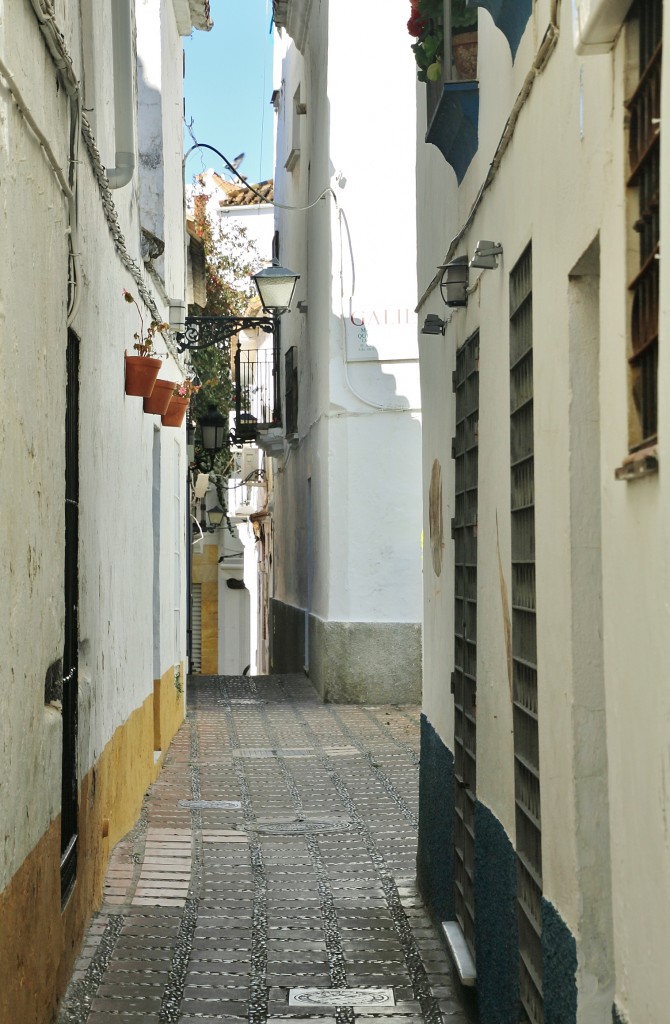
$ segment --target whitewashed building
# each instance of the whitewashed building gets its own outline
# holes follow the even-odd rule
[[[239,331],[231,343],[231,370],[235,383],[235,404],[230,415],[230,431],[244,442],[244,446],[233,445],[227,474],[218,483],[211,479],[204,494],[193,493],[194,520],[191,591],[192,613],[192,648],[191,669],[194,674],[262,674],[268,672],[268,576],[272,574],[264,540],[268,510],[268,457],[257,448],[255,424],[271,424],[278,394],[274,380],[274,336],[270,333],[251,328]],[[274,229],[273,180],[252,184],[229,181],[210,169],[196,176],[197,186],[187,187],[187,202],[190,206],[195,188],[206,197],[206,209],[215,242],[226,250],[226,236],[235,236],[229,247],[238,239],[251,264],[268,262]],[[219,508],[222,494],[229,520],[216,529],[209,522],[208,509]],[[250,317],[263,316],[258,297],[252,297],[245,312]],[[241,290],[250,287],[249,278],[233,283]],[[195,304],[204,309],[206,295]]]
[[[416,318],[415,227],[412,201],[415,171],[415,110],[412,61],[405,44],[405,1],[315,5],[303,0],[275,0],[274,13],[277,30],[274,104],[277,112],[275,255],[281,264],[301,274],[292,310],[281,319],[282,436],[270,440],[273,456],[274,591],[271,598],[271,661],[275,670],[307,671],[323,698],[336,701],[417,700],[421,675],[421,620],[420,407]]]
[[[670,849],[667,838],[670,713],[669,546],[670,494],[661,463],[669,426],[670,368],[664,349],[670,327],[660,242],[668,216],[661,193],[669,159],[662,115],[670,97],[660,58],[668,28],[661,1],[468,0],[478,14],[476,78],[461,78],[447,52],[441,82],[418,88],[417,251],[420,344],[423,423],[424,573],[424,681],[418,874],[423,894],[455,942],[465,937],[464,973],[476,984],[481,1024],[602,1024],[663,1020],[670,998],[665,952],[670,926]],[[444,4],[444,25],[450,25],[453,0]]]
[[[0,634],[0,1020],[52,1022],[91,912],[98,905],[110,850],[137,818],[145,792],[184,714],[186,593],[185,490],[187,467],[184,429],[167,427],[124,390],[124,351],[133,352],[134,334],[153,319],[168,323],[185,298],[182,154],[182,35],[210,27],[208,0],[114,0],[109,4],[24,0],[0,6],[0,380],[6,402],[1,431],[0,596],[4,610]],[[155,340],[163,379],[181,382],[184,373],[171,332]],[[124,288],[139,306],[124,301]]]

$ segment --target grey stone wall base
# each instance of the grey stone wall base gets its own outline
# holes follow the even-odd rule
[[[317,690],[325,701],[337,703],[421,703],[421,626],[413,623],[327,622],[311,616],[309,627],[309,674]]]
[[[309,677],[323,700],[335,703],[421,703],[421,625],[416,623],[352,622],[326,621],[309,615]],[[305,662],[304,630],[305,611],[272,599],[270,606],[271,626],[271,665],[274,672],[301,672]]]

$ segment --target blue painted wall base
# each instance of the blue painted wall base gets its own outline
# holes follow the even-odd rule
[[[576,942],[572,934],[554,906],[543,897],[542,902],[543,993],[545,1024],[576,1024],[577,1012],[577,988],[576,984],[577,956]]]
[[[475,808],[475,931],[479,1024],[517,1024],[520,1019],[518,935],[516,900],[516,855],[510,839],[502,825],[486,806],[477,801]]]
[[[453,877],[454,868],[453,837],[454,822],[453,781],[454,758],[426,717],[421,715],[421,735],[419,789],[419,825],[417,859],[417,882],[423,898],[436,921],[452,920],[454,916]]]

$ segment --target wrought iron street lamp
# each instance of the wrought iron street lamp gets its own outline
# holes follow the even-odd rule
[[[210,404],[207,413],[199,419],[203,449],[208,452],[217,452],[223,449],[229,436],[229,425],[226,419],[218,410],[215,405]]]
[[[206,505],[205,499],[201,499],[201,517],[198,525],[202,533],[213,533],[223,525],[226,514],[224,509],[218,504],[208,509]]]
[[[225,511],[218,504],[206,510],[210,531],[213,532],[222,526],[225,518]]]
[[[274,333],[277,319],[289,310],[299,275],[273,261],[272,265],[265,268],[252,276],[260,298],[263,309],[268,316],[217,316],[185,317],[185,334],[178,334],[178,351],[200,351],[224,343],[243,330],[260,329],[267,333]]]

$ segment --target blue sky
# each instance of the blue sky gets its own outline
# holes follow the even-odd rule
[[[270,31],[272,0],[211,0],[211,11],[214,27],[209,33],[197,31],[184,41],[186,72],[184,84],[186,123],[193,122],[192,130],[197,140],[214,146],[232,161],[242,152],[246,155],[238,170],[253,183],[272,177],[273,161],[273,109],[270,101],[272,90],[272,35]],[[209,150],[195,150],[188,158],[186,169],[187,184],[201,170],[211,167],[222,173],[226,166]],[[184,143],[185,153],[194,143],[187,130]]]

